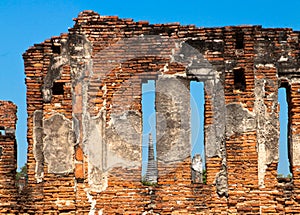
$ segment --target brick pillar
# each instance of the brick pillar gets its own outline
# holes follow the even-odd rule
[[[159,77],[156,83],[156,99],[155,103],[156,107],[157,129],[157,156],[158,162],[165,164],[182,161],[190,156],[190,152],[191,148],[190,143],[190,103],[189,80],[182,80],[175,77]],[[164,173],[159,173],[160,175]]]
[[[186,206],[184,201],[180,201],[187,195],[191,195],[191,190],[189,186],[191,183],[191,160],[190,155],[191,151],[190,140],[190,103],[189,80],[180,79],[175,76],[171,77],[159,77],[156,83],[156,100],[157,136],[157,149],[158,171],[158,185],[161,187],[156,192],[158,202],[160,202],[158,211],[164,213],[168,213],[176,208],[176,211],[186,213]],[[181,189],[181,193],[177,192]]]
[[[15,133],[16,123],[17,118],[16,115],[17,107],[13,103],[9,102],[0,102],[0,172],[1,176],[0,181],[0,213],[5,214],[14,213],[17,205],[16,198],[17,191],[15,181],[17,165],[17,158]]]
[[[299,207],[300,200],[299,196],[300,184],[300,137],[299,133],[300,131],[300,123],[299,125],[300,117],[299,119],[300,96],[299,92],[300,86],[300,82],[291,83],[290,92],[288,92],[289,112],[289,149],[289,154],[292,176],[293,174],[294,194],[293,200],[297,202],[293,202],[286,197],[285,206],[285,211],[290,212],[294,210],[295,206]]]

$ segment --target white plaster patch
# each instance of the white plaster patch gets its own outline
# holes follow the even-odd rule
[[[36,173],[35,176],[37,183],[39,183],[43,182],[44,174],[44,173],[43,171],[39,177]],[[36,166],[36,168],[37,168],[37,167]],[[36,170],[36,172],[37,172],[37,171]]]
[[[61,103],[55,103],[54,106],[58,108],[59,107],[61,107]]]
[[[96,204],[96,200],[93,199],[92,195],[89,194],[89,192],[86,192],[89,203],[90,201],[91,207],[89,213],[89,215],[95,215],[96,209],[95,208]]]
[[[55,62],[52,66],[51,64],[51,69],[59,68],[60,66],[65,65],[68,61],[68,59],[64,57],[59,56],[54,58],[55,59],[54,63]]]
[[[254,66],[257,68],[262,68],[263,66],[263,68],[267,67],[271,68],[275,68],[277,67],[273,64],[258,64]]]
[[[42,123],[42,118],[41,120],[38,124],[36,121],[36,118],[38,114],[38,113],[42,114],[42,111],[38,110],[34,112],[33,121],[33,128],[34,126],[33,133],[33,151],[34,157],[36,161],[35,172],[35,176],[37,183],[41,183],[43,180],[44,174],[43,169],[43,165],[41,159],[41,155],[43,154],[39,148],[42,146],[39,146],[38,148],[37,144],[41,144],[43,143],[37,140],[38,135],[39,137],[38,130],[41,129],[43,133],[43,129],[40,127],[39,123]],[[43,157],[42,160],[44,159]]]
[[[287,62],[288,60],[288,58],[283,56],[282,55],[278,61],[279,62]]]
[[[57,200],[56,199],[55,204],[59,207],[69,206],[74,202],[71,200],[60,200],[58,197]]]
[[[295,166],[300,165],[300,136],[298,135],[293,135],[292,140],[292,149],[293,165]]]
[[[262,189],[263,188],[265,187],[264,183],[264,179],[267,167],[266,162],[267,158],[266,153],[265,144],[259,144],[259,148],[258,152],[259,156],[258,169],[258,177],[259,185]]]
[[[220,39],[214,39],[213,41],[219,43],[224,41]]]
[[[81,51],[83,48],[84,47],[75,46],[75,50],[77,51]]]

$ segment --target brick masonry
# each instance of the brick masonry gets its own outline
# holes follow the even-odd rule
[[[4,101],[0,101],[0,172],[1,176],[0,181],[0,214],[16,214],[17,210],[17,191],[15,183],[16,170],[17,166],[16,142],[15,135],[16,123],[17,119],[16,115],[17,109],[16,105],[11,102]]]
[[[121,19],[115,16],[102,16],[92,11],[83,11],[75,20],[75,25],[65,34],[51,38],[28,49],[23,55],[26,75],[28,123],[28,185],[25,200],[11,194],[10,206],[17,201],[20,206],[17,213],[13,208],[1,202],[1,210],[18,214],[300,214],[300,154],[299,121],[300,57],[299,33],[287,28],[267,29],[257,26],[237,26],[217,28],[198,28],[192,25],[182,26],[177,23],[167,24],[150,24],[144,21],[135,22],[131,19]],[[141,181],[142,103],[142,84],[153,79],[156,84],[157,156],[158,179],[156,186],[146,186]],[[206,184],[192,182],[191,167],[190,118],[189,81],[204,81],[205,91],[205,128]],[[292,179],[277,179],[279,132],[278,87],[286,87],[289,106],[289,138],[288,142]],[[15,173],[14,137],[1,137],[1,147],[9,153],[7,162],[0,164],[1,170]],[[12,175],[6,174],[7,180],[0,180],[1,192],[15,193]],[[11,103],[13,112],[0,115],[10,117],[2,122],[5,128],[15,126],[15,107]]]

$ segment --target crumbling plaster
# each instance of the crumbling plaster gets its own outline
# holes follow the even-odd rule
[[[108,72],[126,60],[142,56],[155,55],[168,59],[169,55],[162,55],[158,47],[150,45],[153,40],[159,40],[161,45],[172,53],[170,63],[175,62],[186,65],[186,74],[182,74],[181,81],[178,74],[173,77],[161,76],[156,83],[157,98],[158,142],[158,159],[169,161],[181,160],[189,156],[190,147],[185,144],[189,142],[190,126],[188,122],[189,111],[188,100],[182,101],[180,105],[174,103],[172,107],[179,107],[183,109],[175,111],[164,108],[168,102],[162,102],[166,96],[177,102],[184,98],[189,99],[189,77],[205,82],[205,89],[207,94],[212,96],[214,116],[214,123],[205,128],[206,156],[210,157],[221,156],[224,169],[216,176],[216,184],[227,184],[219,182],[221,177],[226,181],[226,171],[225,128],[227,137],[237,133],[258,129],[258,150],[260,159],[259,166],[259,182],[263,185],[264,173],[268,164],[278,157],[278,147],[270,142],[278,141],[278,123],[270,126],[267,122],[279,120],[275,114],[277,94],[273,94],[274,107],[272,109],[274,114],[267,113],[262,99],[264,95],[264,83],[276,85],[269,80],[256,80],[256,98],[254,114],[237,104],[227,104],[225,109],[224,89],[218,73],[210,63],[204,59],[200,51],[205,51],[203,47],[196,49],[201,42],[194,40],[181,41],[177,40],[163,40],[157,36],[143,37],[130,38],[102,51],[98,55],[101,60],[100,64],[102,69],[98,73]],[[62,66],[69,63],[71,67],[73,82],[73,104],[74,108],[73,119],[73,128],[76,138],[75,143],[83,145],[84,152],[89,158],[89,178],[96,184],[101,184],[98,180],[102,179],[102,172],[106,172],[111,168],[119,165],[126,166],[138,165],[141,160],[140,146],[141,138],[141,115],[128,110],[121,114],[112,114],[110,123],[107,129],[104,122],[105,108],[95,117],[91,117],[90,108],[93,94],[89,93],[91,78],[97,78],[97,72],[92,71],[91,46],[83,35],[71,35],[67,41],[61,40],[61,55],[52,58],[43,87],[44,102],[50,102],[52,94],[51,89],[54,81],[59,80]],[[131,48],[117,57],[118,61],[111,62],[110,59],[105,59],[107,52],[112,52],[125,46]],[[176,92],[169,92],[171,80],[176,80],[181,86],[185,76],[186,82],[182,88],[182,92],[186,89],[185,95],[178,94],[178,86],[174,88]],[[44,160],[36,153],[37,167],[37,178],[41,178],[41,164]],[[175,150],[169,136],[173,137],[183,145]],[[212,42],[212,47],[220,47],[215,51],[220,51],[224,44],[217,40]],[[36,132],[35,152],[39,151],[40,141],[38,136],[41,132]],[[136,53],[137,46],[148,46],[147,52]],[[181,131],[176,128],[176,121],[180,122]],[[175,130],[183,138],[175,138]],[[170,128],[170,136],[166,130],[166,128]],[[118,150],[125,147],[129,151]],[[166,148],[165,141],[171,146]],[[160,110],[166,111],[167,115],[163,114]],[[266,137],[265,134],[270,134],[271,138]],[[165,105],[160,109],[160,103]],[[166,78],[168,85],[163,82]],[[36,130],[40,129],[37,123]],[[164,141],[163,136],[168,136]],[[169,150],[172,145],[174,150]],[[175,126],[171,130],[170,125]],[[175,113],[180,114],[177,118]],[[92,175],[97,173],[101,175]]]
[[[55,114],[48,119],[43,120],[43,130],[44,134],[43,143],[43,153],[45,161],[48,165],[48,172],[58,174],[67,174],[73,172],[74,166],[73,155],[74,157],[74,138],[71,121],[67,119],[62,115],[58,114]]]
[[[277,92],[281,79],[291,88],[288,92],[290,101],[296,108],[290,106],[289,115],[290,119],[289,148],[293,177],[288,186],[297,186],[298,168],[294,165],[300,165],[300,158],[297,113],[298,97],[296,93],[299,81],[299,33],[286,29],[264,29],[259,26],[245,26],[204,29],[193,26],[165,25],[150,25],[145,22],[135,22],[114,17],[106,18],[92,12],[86,12],[77,19],[75,27],[66,35],[48,40],[45,47],[47,55],[47,69],[43,69],[42,92],[43,100],[41,105],[30,105],[36,107],[33,117],[33,153],[36,163],[35,171],[37,182],[42,182],[44,177],[51,180],[56,175],[70,177],[75,183],[74,199],[87,198],[89,214],[102,213],[129,213],[133,210],[145,213],[156,213],[161,211],[189,213],[190,207],[206,213],[237,213],[247,212],[251,208],[252,213],[271,211],[273,206],[268,207],[270,200],[279,205],[276,212],[288,211],[289,200],[298,202],[290,190],[288,195],[276,179],[278,159],[278,150],[279,128]],[[158,186],[149,188],[140,183],[142,129],[141,84],[148,80],[155,80],[157,133]],[[189,87],[191,81],[204,82],[205,92],[205,126],[204,131],[207,184],[190,183],[191,179],[190,112],[190,96]],[[51,92],[56,82],[65,82],[67,93],[71,92],[72,100],[69,95],[56,96]],[[244,72],[242,84],[246,85],[239,89],[235,85],[235,71],[240,69]],[[60,168],[53,168],[59,160],[56,155],[66,158]],[[107,198],[115,204],[115,210],[106,206]],[[29,90],[38,84],[30,82],[28,81]],[[86,209],[78,200],[76,207]],[[278,200],[281,191],[285,196]],[[28,55],[29,61],[36,55]],[[25,68],[31,72],[31,64]],[[121,204],[118,199],[127,199]],[[65,110],[64,104],[71,103]],[[75,179],[71,176],[75,171]]]
[[[222,158],[223,168],[216,178],[216,183],[220,189],[219,194],[227,193],[226,156],[224,141],[225,135],[225,103],[223,87],[219,75],[214,68],[203,56],[199,51],[204,50],[195,48],[191,45],[197,44],[197,40],[181,40],[167,39],[157,36],[131,38],[121,41],[97,54],[97,59],[101,59],[101,71],[92,71],[91,46],[84,36],[72,34],[68,39],[60,41],[61,55],[52,58],[43,86],[43,96],[45,102],[51,102],[53,82],[60,79],[62,67],[67,64],[71,65],[73,96],[73,129],[75,136],[74,144],[82,145],[85,155],[88,155],[89,165],[89,175],[90,185],[101,190],[105,189],[105,181],[101,182],[110,168],[118,166],[126,166],[139,165],[141,161],[141,115],[128,110],[121,114],[111,114],[111,119],[107,128],[105,124],[105,106],[96,117],[91,116],[91,107],[94,94],[90,93],[92,79],[98,78],[101,73],[107,73],[126,60],[143,56],[156,56],[167,59],[171,56],[170,63],[179,63],[186,66],[185,74],[178,74],[169,77],[165,75],[158,79],[156,85],[157,99],[156,103],[157,111],[158,160],[170,162],[182,160],[190,156],[190,150],[189,141],[190,137],[189,108],[189,84],[190,78],[205,82],[205,91],[211,96],[215,115],[213,124],[205,127],[206,156],[211,157],[217,156]],[[42,176],[42,166],[43,160],[40,156],[41,152],[38,148],[41,141],[36,140],[36,146],[37,174],[38,182]],[[120,53],[114,50],[123,49],[125,46],[127,51],[119,56],[113,56],[118,60],[112,62],[110,58],[106,59],[110,52]],[[212,45],[217,44],[219,50],[223,45],[221,41],[215,40]],[[171,98],[170,102],[176,102],[172,105],[162,99],[167,96]],[[158,41],[160,46],[152,46],[153,40]],[[165,54],[160,53],[161,45],[166,49]],[[170,91],[170,82],[174,83],[174,90]],[[140,49],[136,46],[146,46],[148,49]],[[161,109],[166,114],[160,113],[160,107],[164,103]],[[178,87],[184,95],[178,94]],[[173,111],[171,106],[180,108]],[[174,144],[169,137],[175,138]],[[144,50],[138,54],[136,50]],[[175,122],[180,122],[177,127]],[[175,133],[179,135],[177,139]]]

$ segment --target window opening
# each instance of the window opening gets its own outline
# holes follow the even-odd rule
[[[288,37],[286,32],[280,32],[279,35],[279,41],[282,42],[287,42]]]
[[[291,173],[290,169],[291,169],[289,157],[289,152],[288,154],[289,148],[288,130],[289,124],[289,113],[288,115],[289,109],[288,102],[287,90],[285,87],[281,87],[278,91],[278,100],[280,107],[279,117],[280,125],[279,149],[279,160],[277,172],[278,172],[278,176],[279,178],[286,177],[292,177]]]
[[[64,95],[64,84],[66,83],[62,82],[54,82],[53,85],[52,90],[52,94],[55,95]]]
[[[237,30],[235,37],[236,35],[236,49],[243,49],[244,47],[244,35],[243,31],[239,30],[238,32]]]
[[[205,102],[204,91],[204,83],[200,82],[192,81],[190,84],[190,94],[191,116],[191,143],[192,151],[191,149],[192,164],[192,179],[194,183],[201,183],[205,182],[205,157],[204,134],[204,106]]]
[[[149,185],[157,183],[157,177],[158,173],[157,171],[156,148],[156,122],[155,99],[155,80],[150,80],[146,83],[142,83],[142,106],[143,128],[142,154],[142,181],[145,185]]]
[[[6,135],[5,128],[2,126],[0,126],[0,135]]]
[[[234,86],[235,90],[245,91],[246,87],[246,82],[244,69],[240,68],[241,69],[237,69],[233,70],[234,76]]]
[[[61,54],[61,50],[60,45],[55,45],[53,42],[51,48],[53,53],[56,54]]]

